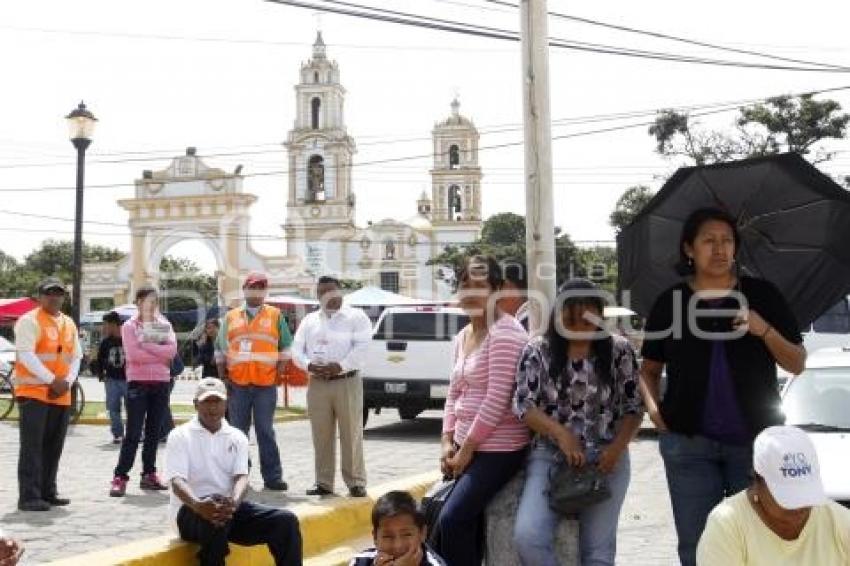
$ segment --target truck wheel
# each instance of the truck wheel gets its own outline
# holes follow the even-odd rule
[[[412,420],[416,418],[422,411],[422,409],[417,407],[402,407],[398,409],[401,419],[406,420]]]

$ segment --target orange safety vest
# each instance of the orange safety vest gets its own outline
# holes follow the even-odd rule
[[[227,354],[228,372],[230,380],[237,385],[271,386],[277,384],[277,364],[280,359],[279,350],[280,333],[279,328],[281,313],[277,308],[264,304],[250,322],[244,308],[230,310],[227,315],[227,330],[228,350]]]
[[[73,321],[64,314],[60,315],[58,322],[42,309],[39,308],[24,316],[35,318],[40,330],[34,352],[48,370],[58,379],[66,379],[70,372],[71,363],[74,357],[77,338],[77,329]],[[71,395],[70,390],[61,396],[52,398],[48,395],[49,388],[31,372],[17,356],[14,379],[16,397],[30,398],[49,404],[64,406],[71,406]]]

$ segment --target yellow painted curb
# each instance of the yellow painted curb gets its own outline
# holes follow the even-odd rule
[[[371,530],[371,511],[376,499],[388,491],[399,490],[408,491],[417,499],[421,498],[432,484],[439,479],[439,473],[435,471],[405,478],[370,489],[368,498],[334,498],[314,504],[301,504],[288,509],[298,515],[303,539],[303,553],[305,557],[317,557],[313,561],[305,560],[306,564],[312,566],[326,566],[340,563],[341,555],[349,550],[343,544],[368,535]],[[182,566],[195,563],[196,546],[180,541],[175,537],[165,535],[74,557],[51,562],[55,566],[98,566],[102,565],[143,566]],[[233,566],[265,566],[274,564],[266,546],[244,547],[231,543],[231,551],[226,564]]]

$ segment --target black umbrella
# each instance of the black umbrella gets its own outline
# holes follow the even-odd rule
[[[715,207],[723,209],[736,218],[742,244],[737,257],[741,272],[772,281],[781,290],[801,325],[806,326],[850,292],[850,193],[797,154],[790,153],[706,166],[679,169],[633,221],[617,236],[620,290],[631,292],[631,308],[645,317],[658,295],[681,279],[674,268],[679,260],[678,246],[682,227],[687,217],[698,208]]]

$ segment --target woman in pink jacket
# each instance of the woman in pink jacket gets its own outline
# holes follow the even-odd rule
[[[126,400],[127,416],[126,433],[121,446],[120,455],[111,485],[110,496],[123,497],[144,427],[145,437],[142,453],[143,467],[140,486],[142,490],[164,490],[168,488],[158,478],[155,464],[160,427],[169,403],[170,364],[176,353],[176,338],[170,323],[159,312],[157,290],[150,286],[143,286],[136,293],[137,314],[122,326],[122,338],[125,351],[128,388]]]

